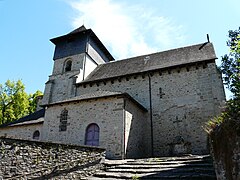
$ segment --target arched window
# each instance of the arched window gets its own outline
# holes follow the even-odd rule
[[[70,59],[66,61],[65,64],[65,72],[71,71],[72,69],[72,59],[71,61]]]
[[[88,126],[86,130],[85,139],[85,145],[94,146],[99,146],[99,133],[100,129],[98,125],[94,123],[89,125]]]
[[[67,127],[68,123],[67,125],[68,114],[68,110],[64,109],[64,111],[63,109],[60,115],[60,120],[59,131],[66,131],[67,129]]]
[[[40,134],[41,133],[37,130],[35,131],[34,131],[33,135],[33,139],[38,140],[39,140]]]

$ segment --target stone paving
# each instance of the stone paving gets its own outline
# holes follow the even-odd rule
[[[108,180],[113,179],[111,180],[118,179],[205,179],[203,180],[210,179],[216,179],[212,161],[211,157],[208,155],[199,156],[197,155],[187,155],[179,157],[166,157],[143,159],[137,159],[115,160],[105,160],[104,164],[105,168],[101,171],[97,172],[94,176],[86,178],[89,180]]]

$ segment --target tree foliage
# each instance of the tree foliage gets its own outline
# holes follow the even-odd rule
[[[27,94],[25,91],[25,87],[21,80],[15,81],[17,82],[13,81],[7,80],[5,84],[4,85],[0,84],[0,124],[11,122],[11,121],[16,120],[31,113],[35,111],[36,107],[36,98],[37,96],[43,94],[39,91],[38,91],[33,94]]]
[[[233,94],[233,99],[232,99],[227,102],[227,106],[226,110],[225,115],[228,119],[239,119],[240,117],[240,26],[236,31],[230,30],[229,33],[229,38],[227,42],[227,46],[231,49],[228,55],[224,55],[222,58],[222,62],[221,69],[224,76],[224,81],[225,83]]]
[[[227,54],[222,57],[222,63],[221,68],[223,75],[224,81],[227,86],[233,94],[234,96],[234,98],[238,98],[239,100],[240,94],[240,28],[234,31],[232,30],[229,31],[229,38],[227,42],[227,45],[230,49],[230,51],[228,55]]]
[[[40,91],[38,90],[33,94],[29,94],[29,109],[28,107],[29,113],[31,113],[35,112],[37,107],[38,97],[43,95],[44,94]]]
[[[217,165],[216,169],[220,172],[221,170],[221,177],[225,177],[225,179],[239,179],[236,172],[238,172],[239,164],[235,160],[235,155],[237,155],[236,149],[239,148],[240,127],[240,28],[234,31],[230,30],[229,33],[229,38],[226,45],[230,48],[229,54],[222,57],[222,63],[221,68],[223,75],[223,79],[225,83],[229,89],[233,94],[233,98],[227,101],[225,111],[219,116],[209,121],[206,125],[205,129],[209,134],[212,150],[215,161]]]
[[[206,125],[205,130],[210,134],[214,132],[220,132],[215,130],[218,129],[222,127],[228,127],[227,129],[230,131],[235,132],[239,132],[240,135],[240,28],[236,30],[235,31],[231,30],[229,32],[229,38],[227,42],[227,45],[230,49],[229,54],[224,55],[222,58],[221,71],[223,75],[223,79],[225,84],[233,94],[233,98],[229,100],[226,104],[226,106],[225,110],[220,116],[216,117],[209,121]]]

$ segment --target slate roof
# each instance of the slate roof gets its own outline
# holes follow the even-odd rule
[[[85,36],[87,35],[93,39],[100,49],[104,52],[107,57],[108,57],[109,61],[113,61],[115,60],[108,50],[107,49],[99,39],[94,32],[90,29],[86,29],[84,25],[82,25],[82,26],[76,29],[65,35],[50,39],[50,41],[56,45],[57,45],[58,42],[64,41],[70,38],[78,37],[79,36],[83,36],[81,35]]]
[[[43,118],[45,114],[45,109],[41,109],[41,110],[35,112],[29,115],[24,117],[12,122],[0,125],[0,128],[16,125],[32,124],[34,124],[38,123],[43,122],[43,121],[44,120],[39,118]]]
[[[142,109],[145,111],[147,111],[147,109],[140,103],[132,97],[127,93],[118,92],[104,91],[97,91],[89,93],[88,93],[78,96],[75,97],[70,99],[65,100],[52,103],[46,105],[49,106],[59,104],[68,103],[77,101],[81,101],[94,99],[110,97],[115,96],[121,96],[126,97],[136,104]],[[45,106],[44,104],[43,106]]]
[[[212,43],[203,43],[199,44],[180,48],[161,52],[140,56],[122,60],[120,60],[99,65],[85,80],[79,83],[79,84],[91,82],[101,80],[107,79],[114,78],[127,75],[141,73],[149,71],[171,67],[187,64],[195,63],[205,61],[212,60],[217,58],[213,47]]]

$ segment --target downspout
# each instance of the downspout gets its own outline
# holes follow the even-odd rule
[[[151,82],[151,77],[150,73],[148,73],[149,83],[149,100],[150,114],[150,126],[151,130],[150,128],[151,136],[151,154],[152,158],[154,156],[153,143],[153,127],[152,112],[152,97]]]
[[[125,142],[126,136],[125,132],[126,130],[126,115],[125,111],[126,105],[126,100],[124,97],[124,101],[123,104],[124,102],[123,107],[123,151],[122,158],[125,159],[126,157],[126,151],[125,153],[126,146]]]

